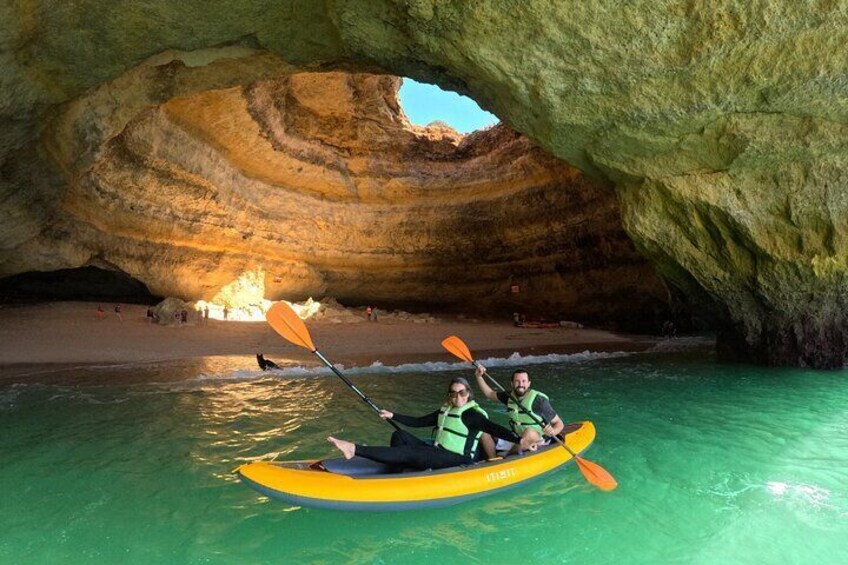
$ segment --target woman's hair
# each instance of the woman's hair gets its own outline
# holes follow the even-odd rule
[[[462,377],[456,377],[451,380],[449,384],[448,393],[451,391],[451,387],[455,384],[462,384],[466,389],[469,393],[467,397],[469,401],[473,400],[473,391],[470,385],[468,380]]]

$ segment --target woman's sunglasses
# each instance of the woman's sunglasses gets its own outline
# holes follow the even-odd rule
[[[463,389],[456,391],[452,390],[449,392],[449,396],[453,398],[454,397],[460,396],[464,397],[468,396],[469,392],[467,389]]]

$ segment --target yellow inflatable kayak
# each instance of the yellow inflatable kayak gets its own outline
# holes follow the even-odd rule
[[[567,450],[556,443],[536,451],[483,462],[474,465],[435,470],[391,473],[385,465],[362,458],[294,461],[286,462],[255,462],[243,465],[236,471],[243,482],[265,495],[296,505],[346,510],[391,511],[441,506],[455,504],[517,486],[555,470],[573,459]],[[595,427],[590,421],[566,426],[566,443],[572,451],[579,454],[589,447],[595,437]]]

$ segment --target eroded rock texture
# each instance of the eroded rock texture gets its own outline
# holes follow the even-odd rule
[[[432,81],[467,93],[545,149],[596,178],[614,183],[628,233],[664,276],[718,320],[726,350],[763,362],[840,367],[846,356],[846,205],[846,135],[848,59],[842,56],[848,35],[848,10],[839,2],[640,1],[550,2],[465,2],[458,0],[365,0],[333,3],[254,2],[244,8],[233,4],[142,2],[117,6],[97,2],[8,4],[1,8],[0,21],[10,22],[0,36],[1,191],[4,210],[15,220],[0,229],[3,249],[12,251],[44,230],[43,219],[63,185],[35,142],[51,121],[86,90],[113,81],[151,57],[177,50],[191,54],[192,65],[173,65],[171,88],[156,88],[136,102],[167,101],[183,90],[204,91],[209,83],[273,77],[271,66],[311,66],[380,71]],[[241,77],[213,72],[226,65],[239,70]],[[91,127],[82,137],[101,135]],[[45,265],[56,252],[44,253]]]
[[[17,270],[43,269],[43,256],[60,265],[109,264],[142,281],[156,294],[209,300],[243,274],[260,270],[268,299],[329,295],[347,302],[477,311],[509,317],[515,309],[554,319],[565,317],[637,327],[657,327],[667,291],[624,233],[614,194],[504,126],[462,137],[451,129],[410,127],[397,103],[399,80],[390,76],[340,73],[296,73],[280,78],[171,98],[162,104],[136,105],[137,113],[103,112],[104,104],[121,109],[136,97],[140,78],[147,102],[156,80],[173,81],[168,72],[141,68],[70,103],[44,134],[44,146],[65,176],[48,231],[23,245],[14,265]]]

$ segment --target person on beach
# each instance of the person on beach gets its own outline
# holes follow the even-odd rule
[[[505,391],[496,391],[489,387],[484,378],[485,367],[478,363],[475,376],[482,393],[490,400],[500,402],[506,406],[510,420],[510,426],[515,434],[521,437],[522,443],[510,446],[497,443],[510,453],[518,452],[525,441],[541,445],[547,445],[564,429],[564,423],[551,406],[548,396],[532,388],[530,379],[526,369],[516,369],[511,378],[512,394]],[[480,439],[484,450],[491,459],[496,453],[496,446],[493,438],[485,435]],[[523,408],[545,424],[544,427],[538,424],[517,405],[512,396],[516,398]]]
[[[99,320],[103,320],[104,318],[105,312],[102,306],[103,305],[98,305],[96,312],[96,316]]]
[[[366,311],[367,319],[369,322],[372,321],[372,308],[371,306],[367,306]]]
[[[346,459],[358,456],[393,466],[418,469],[436,469],[473,464],[478,458],[478,445],[480,437],[484,433],[519,444],[526,450],[535,450],[536,446],[531,440],[524,440],[509,430],[490,421],[486,413],[473,399],[469,383],[465,378],[457,377],[450,381],[447,400],[439,409],[424,416],[414,417],[382,410],[380,416],[410,427],[433,427],[434,444],[429,443],[403,430],[396,430],[391,437],[390,446],[366,446],[329,436],[328,441],[341,451]]]
[[[264,358],[264,354],[258,353],[256,356],[257,362],[261,370],[279,369],[278,365],[272,361]]]
[[[121,321],[122,323],[122,307],[119,303],[114,307],[114,311],[120,322]]]

